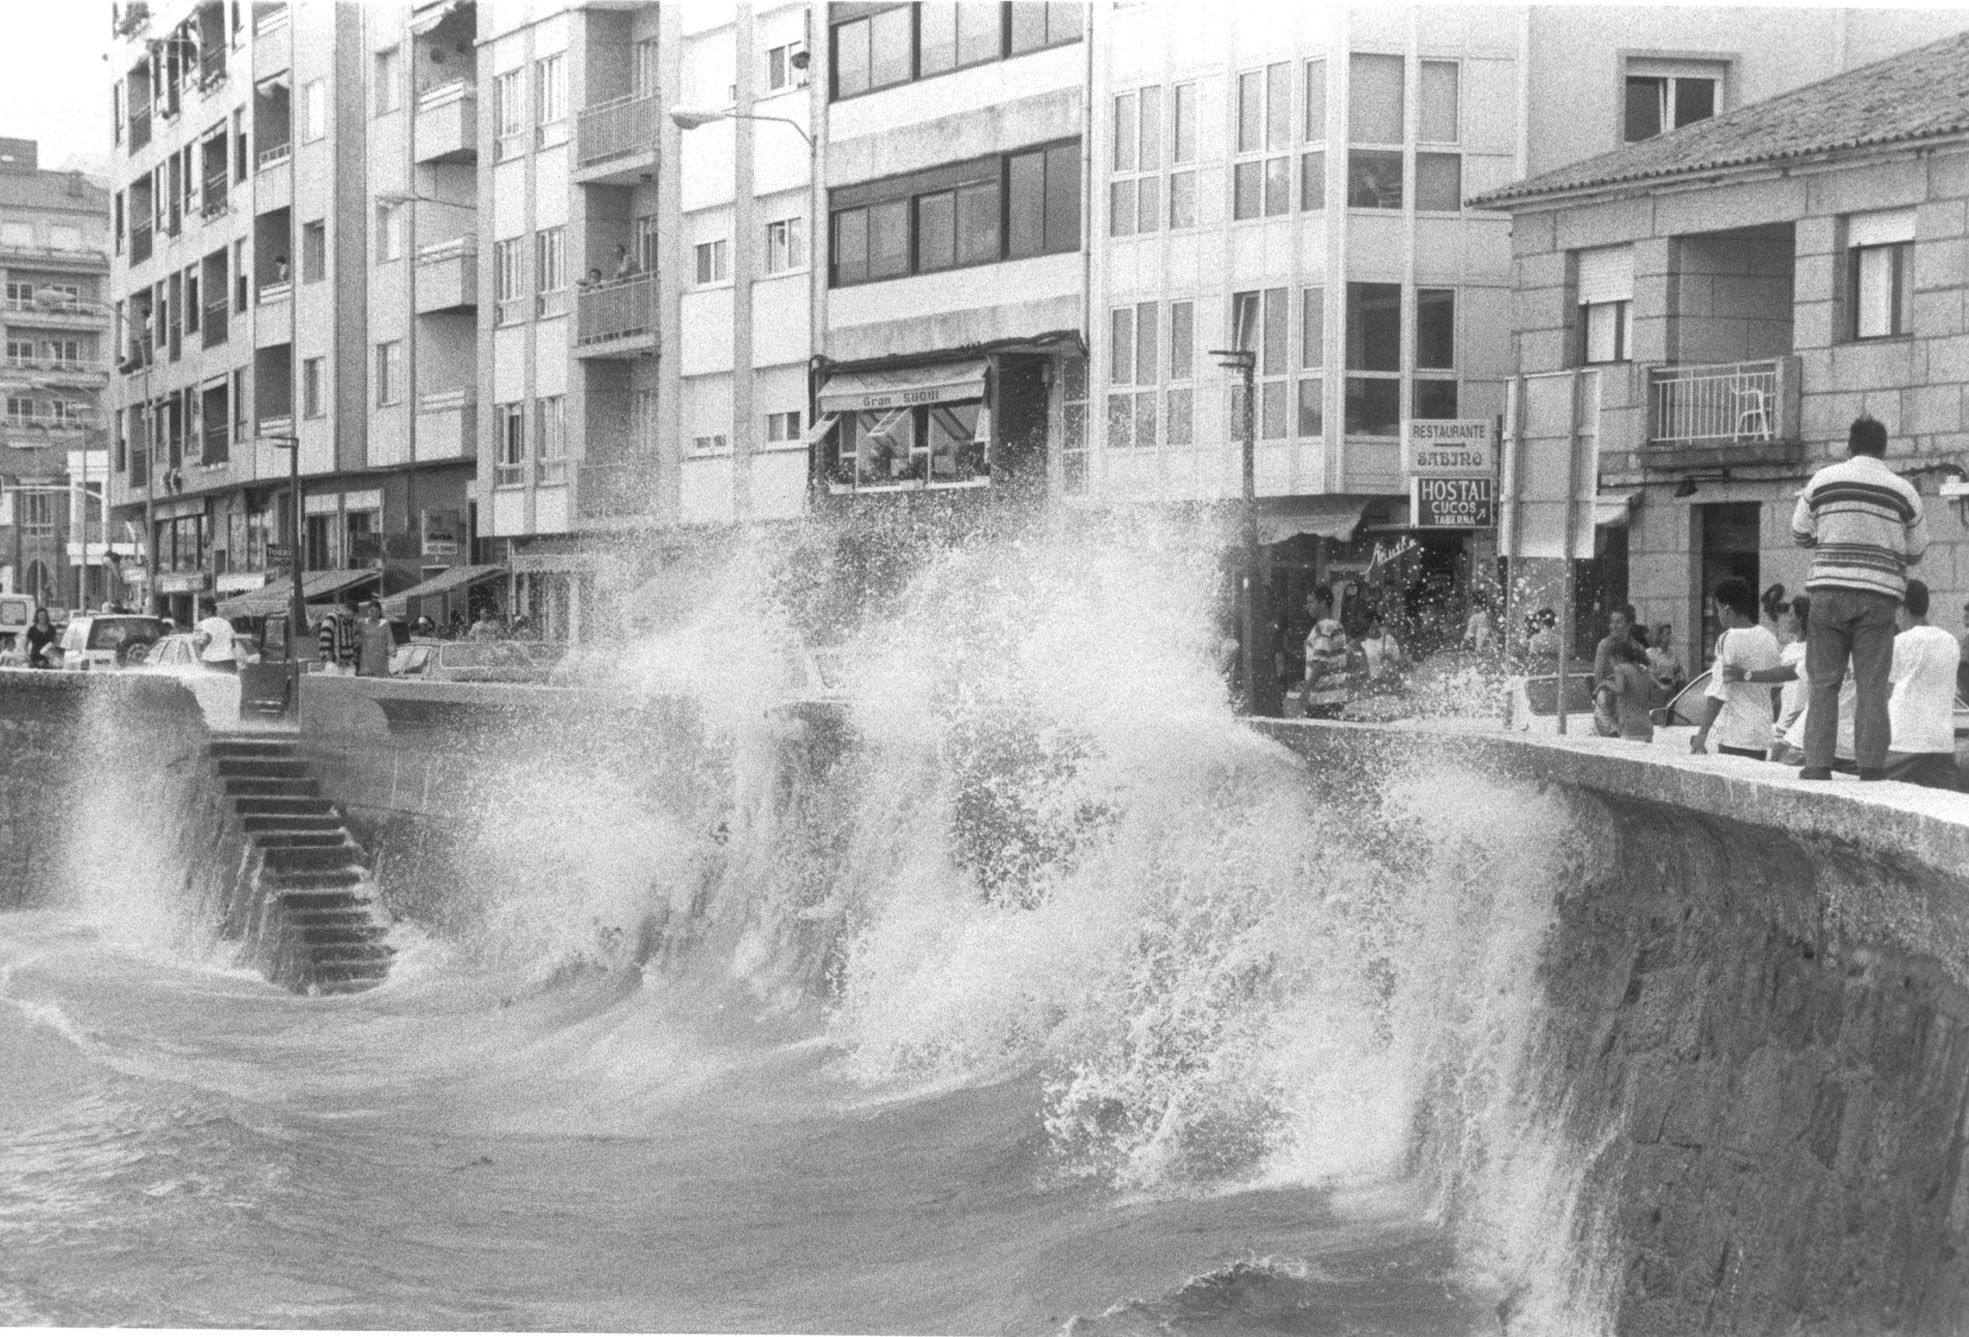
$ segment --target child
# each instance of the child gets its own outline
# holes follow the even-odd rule
[[[1656,687],[1646,668],[1642,648],[1629,638],[1619,638],[1611,648],[1614,715],[1620,737],[1633,741],[1652,742],[1653,726],[1649,712]]]

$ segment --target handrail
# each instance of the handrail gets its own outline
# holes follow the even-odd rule
[[[290,159],[292,155],[292,144],[291,140],[262,149],[256,157],[256,171],[265,169]]]
[[[460,387],[456,389],[424,392],[419,395],[417,403],[418,412],[438,412],[465,408],[475,402],[475,391],[469,387]]]
[[[477,254],[477,240],[475,236],[465,235],[422,246],[415,254],[415,259],[418,264],[431,263]]]
[[[474,91],[471,80],[461,77],[431,86],[418,94],[417,109],[421,111],[432,110],[450,103],[463,100]]]

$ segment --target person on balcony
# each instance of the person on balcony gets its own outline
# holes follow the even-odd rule
[[[1810,689],[1802,780],[1830,780],[1836,734],[1838,693],[1850,660],[1856,679],[1855,748],[1862,781],[1884,780],[1891,737],[1888,700],[1897,611],[1906,591],[1906,569],[1920,561],[1927,544],[1922,504],[1915,488],[1884,465],[1888,433],[1880,422],[1864,414],[1849,426],[1848,459],[1820,468],[1799,495],[1791,524],[1795,543],[1814,552],[1807,588],[1812,597],[1806,673]]]
[[[618,244],[616,248],[616,258],[613,277],[615,281],[620,282],[632,277],[639,272],[634,257],[625,244]]]

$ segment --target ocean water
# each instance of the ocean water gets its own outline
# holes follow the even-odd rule
[[[1322,774],[1235,723],[1215,660],[1212,573],[1180,533],[1002,534],[931,553],[837,626],[840,739],[786,709],[783,677],[731,673],[804,638],[768,556],[740,551],[690,615],[642,637],[618,687],[689,710],[651,712],[649,748],[688,759],[651,778],[599,770],[576,781],[536,758],[503,758],[502,799],[466,844],[472,904],[392,931],[399,965],[385,986],[350,998],[296,998],[237,968],[164,867],[125,860],[106,882],[86,816],[44,902],[0,917],[0,1324],[881,1333],[1590,1333],[1607,1328],[1606,1280],[1579,1168],[1540,1083],[1538,956],[1558,897],[1594,850],[1562,798],[1444,767],[1368,775]]]

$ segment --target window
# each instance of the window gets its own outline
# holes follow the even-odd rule
[[[566,434],[565,397],[561,395],[540,397],[536,402],[537,434],[537,480],[543,485],[564,483],[566,479]]]
[[[535,281],[537,298],[536,313],[542,317],[561,313],[566,307],[566,290],[568,285],[564,225],[540,229],[535,235]]]
[[[1232,303],[1232,348],[1255,352],[1254,381],[1259,403],[1255,430],[1259,439],[1279,439],[1288,436],[1287,405],[1288,386],[1289,322],[1288,289],[1281,288],[1234,293]],[[1244,408],[1242,386],[1234,384],[1231,396],[1231,429],[1234,434],[1242,433]]]
[[[8,339],[6,343],[6,356],[9,363],[21,365],[33,362],[36,356],[34,343],[27,339]]]
[[[233,250],[233,268],[235,296],[235,311],[242,313],[248,309],[249,300],[250,277],[247,265],[247,243],[243,239],[234,241]]]
[[[1623,362],[1631,359],[1632,248],[1617,246],[1580,251],[1577,260],[1577,298],[1580,309],[1581,362],[1587,364]]]
[[[390,405],[400,402],[404,392],[403,345],[401,340],[393,340],[377,344],[376,371],[376,401],[379,406]]]
[[[322,418],[325,413],[323,394],[323,373],[324,359],[320,357],[305,358],[302,363],[302,414],[305,419]]]
[[[398,110],[402,102],[402,65],[400,48],[393,47],[375,54],[375,96],[376,114],[380,116]]]
[[[798,410],[767,414],[765,440],[769,443],[788,443],[801,441],[802,412]]]
[[[524,70],[515,70],[497,77],[495,84],[495,97],[496,157],[502,159],[517,156],[524,148],[525,111]]]
[[[1111,313],[1108,412],[1108,442],[1111,449],[1155,446],[1158,442],[1158,305],[1152,302],[1116,308]]]
[[[1625,78],[1623,132],[1625,142],[1638,142],[1716,115],[1720,99],[1722,69],[1713,66],[1686,73],[1677,72],[1671,63],[1647,61],[1631,62]]]
[[[1344,429],[1348,436],[1398,436],[1400,432],[1400,378],[1402,345],[1401,288],[1399,284],[1364,282],[1347,283],[1345,412]]]
[[[1078,250],[1080,242],[1078,143],[1071,142],[993,159],[976,160],[834,192],[831,285],[839,286],[1004,259]]]
[[[807,82],[805,69],[795,66],[795,57],[805,53],[805,45],[801,41],[770,48],[766,53],[765,88],[768,93],[804,86]]]
[[[942,3],[932,0],[918,6],[918,77],[925,77],[954,69],[999,59],[1002,53],[1002,9],[998,4]]]
[[[1404,58],[1392,55],[1354,54],[1350,63],[1352,83],[1349,92],[1348,206],[1354,208],[1400,210],[1403,206],[1403,164],[1400,146],[1404,141]],[[1394,145],[1392,149],[1363,148],[1359,145]]]
[[[325,278],[326,266],[325,219],[303,223],[301,235],[301,276],[303,284],[317,282]]]
[[[377,207],[377,223],[376,244],[377,260],[382,263],[402,258],[404,243],[404,205],[394,202],[378,202]]]
[[[1012,0],[1010,7],[1009,51],[1013,56],[1076,40],[1081,38],[1086,6],[1079,0]]]
[[[729,280],[729,244],[723,238],[695,245],[695,283],[703,285]]]
[[[497,454],[495,464],[495,487],[522,486],[525,480],[526,462],[526,438],[524,404],[516,401],[497,405],[498,422]]]
[[[839,453],[835,479],[856,489],[891,490],[929,486],[973,486],[987,480],[986,441],[979,436],[987,420],[982,417],[980,401],[973,400],[845,414],[835,430]]]
[[[310,82],[304,87],[304,143],[319,140],[325,136],[327,127],[327,116],[326,85],[324,80],[317,79]]]
[[[1290,155],[1285,152],[1290,143],[1291,65],[1283,62],[1237,75],[1234,147],[1236,156],[1232,169],[1233,217],[1239,220],[1280,215],[1290,210]]]
[[[769,275],[782,273],[804,267],[807,263],[803,217],[788,218],[766,224],[765,271]]]
[[[1914,210],[1905,209],[1850,216],[1847,222],[1848,266],[1846,293],[1848,337],[1854,340],[1894,337],[1912,332]]]
[[[1415,334],[1415,374],[1412,390],[1412,417],[1426,419],[1452,419],[1458,416],[1458,383],[1454,376],[1433,376],[1430,372],[1454,372],[1456,365],[1456,296],[1454,288],[1419,288],[1416,292]]]
[[[567,109],[565,65],[563,54],[556,53],[535,61],[535,83],[537,143],[542,146],[565,141]]]
[[[1176,301],[1169,304],[1168,335],[1168,387],[1165,394],[1164,418],[1165,438],[1169,445],[1189,445],[1193,443],[1194,357],[1194,302]]]
[[[17,222],[0,223],[0,245],[12,247],[32,247],[36,245],[34,230],[30,224]]]
[[[496,242],[494,248],[494,264],[496,284],[496,323],[504,325],[523,318],[524,266],[523,237],[505,241]]]
[[[722,433],[698,435],[693,437],[693,455],[711,455],[729,453],[728,435]]]
[[[1196,175],[1192,165],[1196,162],[1196,86],[1193,82],[1175,85],[1170,91],[1168,126],[1171,172],[1169,178],[1169,225],[1173,230],[1197,225],[1196,202]]]
[[[1325,291],[1323,287],[1308,287],[1301,290],[1300,368],[1302,372],[1318,372],[1324,368],[1324,325]],[[1322,438],[1324,434],[1323,375],[1301,375],[1296,385],[1297,435],[1303,438]]]
[[[1459,65],[1452,61],[1420,61],[1419,108],[1419,140],[1425,144],[1454,144],[1459,142]],[[1415,206],[1418,211],[1456,212],[1461,209],[1461,154],[1450,152],[1418,150],[1416,155]]]
[[[646,274],[654,274],[658,258],[658,235],[657,220],[655,214],[645,214],[635,218],[635,239],[634,252],[639,270]]]
[[[1115,237],[1156,231],[1160,223],[1161,113],[1161,88],[1150,87],[1114,97],[1112,180],[1109,193],[1109,234]]]
[[[903,5],[833,26],[834,97],[838,99],[905,82],[912,76],[912,5]]]
[[[1310,60],[1305,65],[1306,101],[1304,124],[1304,142],[1309,145],[1323,145],[1326,139],[1326,61]],[[1301,153],[1300,172],[1301,187],[1299,206],[1302,211],[1323,210],[1326,204],[1325,177],[1327,157],[1323,148],[1309,148]]]
[[[653,96],[657,87],[660,65],[660,43],[655,37],[636,41],[633,48],[631,93],[633,97]]]

